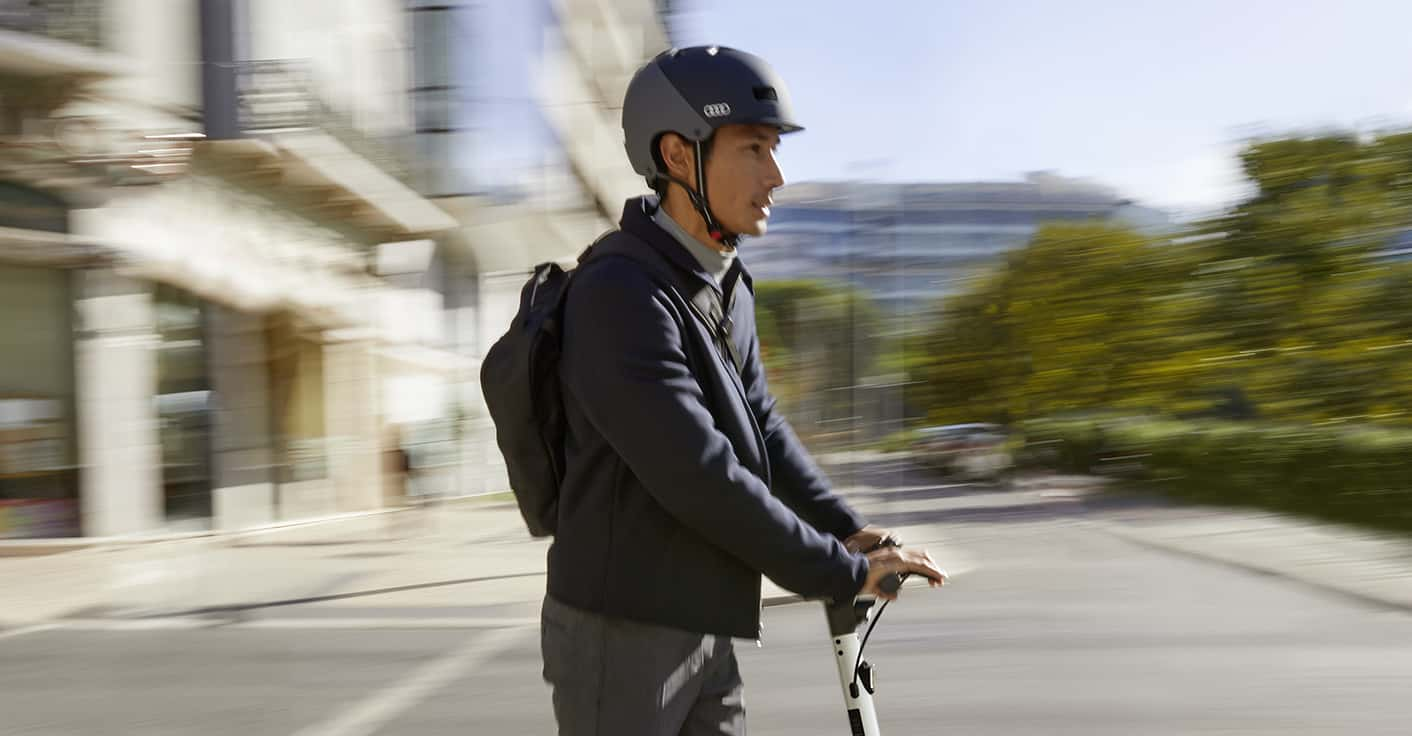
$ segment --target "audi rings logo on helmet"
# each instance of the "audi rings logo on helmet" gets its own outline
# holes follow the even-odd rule
[[[722,102],[720,103],[710,104],[703,107],[703,114],[709,118],[716,118],[728,116],[731,112],[731,108],[728,103]]]

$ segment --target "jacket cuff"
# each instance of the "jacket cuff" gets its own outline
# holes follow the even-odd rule
[[[832,592],[833,599],[836,603],[851,602],[859,593],[866,582],[869,569],[869,561],[865,555],[849,553],[849,561],[850,565],[847,576],[840,580],[839,584]]]
[[[840,506],[841,516],[835,523],[833,533],[841,542],[867,526],[867,520],[859,514],[845,507]]]

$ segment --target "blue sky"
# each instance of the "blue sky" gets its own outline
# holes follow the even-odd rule
[[[786,139],[781,154],[789,179],[882,178],[892,180],[1014,179],[1033,169],[1094,178],[1148,203],[1183,210],[1216,206],[1239,194],[1240,182],[1232,155],[1241,139],[1252,134],[1334,126],[1366,129],[1412,123],[1412,3],[1404,0],[1223,0],[1031,0],[870,0],[676,0],[683,10],[674,21],[678,44],[721,43],[766,56],[788,81],[798,112],[809,130]]]

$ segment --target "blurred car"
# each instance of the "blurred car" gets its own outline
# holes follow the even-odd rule
[[[1013,463],[1007,430],[1000,425],[985,423],[967,423],[928,427],[918,430],[912,446],[914,458],[924,466],[959,478],[992,481],[1003,479],[1012,467]]]

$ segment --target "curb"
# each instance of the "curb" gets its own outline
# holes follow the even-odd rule
[[[217,529],[189,532],[155,533],[100,537],[77,537],[38,539],[0,540],[0,558],[40,556],[97,548],[112,548],[218,538],[236,540],[244,536],[256,536],[306,527],[358,520],[415,509],[415,506],[399,506],[363,511],[346,512],[332,515],[280,521],[235,529]]]
[[[360,511],[345,512],[323,516],[278,521],[253,526],[230,529],[216,529],[188,532],[160,532],[100,537],[77,537],[22,539],[0,539],[0,558],[44,556],[101,547],[119,547],[214,538],[237,539],[246,535],[256,536],[298,528],[347,521],[351,521],[424,508],[422,504],[410,503],[403,505]],[[509,492],[501,490],[461,495],[439,497],[431,504],[459,506],[476,505],[513,504],[513,498],[505,495]]]

